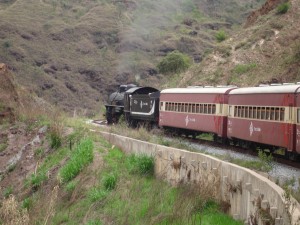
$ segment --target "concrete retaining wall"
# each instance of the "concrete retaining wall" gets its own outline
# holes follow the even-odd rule
[[[210,187],[211,193],[217,199],[228,204],[229,208],[229,214],[235,218],[241,220],[250,225],[263,225],[267,224],[284,225],[300,225],[300,206],[298,202],[290,198],[285,199],[283,190],[278,186],[266,178],[250,170],[215,158],[207,155],[154,144],[149,143],[111,133],[101,132],[104,137],[111,143],[119,147],[127,154],[143,154],[155,156],[155,175],[166,180],[173,185],[177,185],[181,183],[189,183],[200,187],[198,188]]]

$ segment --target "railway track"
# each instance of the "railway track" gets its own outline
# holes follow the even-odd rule
[[[204,145],[212,147],[221,148],[219,149],[229,150],[237,153],[249,155],[254,157],[258,157],[258,150],[256,150],[246,149],[239,146],[227,145],[222,144],[217,142],[201,139],[197,138],[183,137],[186,140],[191,143],[200,145]],[[300,169],[300,163],[299,159],[296,161],[291,161],[287,159],[282,155],[278,154],[273,154],[274,160],[275,162],[288,166],[292,167],[296,169]],[[93,120],[92,123],[101,126],[108,126],[106,120]],[[169,138],[172,138],[172,135],[168,135]]]

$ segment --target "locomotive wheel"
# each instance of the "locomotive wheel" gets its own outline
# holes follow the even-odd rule
[[[113,119],[111,113],[107,112],[106,112],[106,116],[107,124],[109,125],[113,124]]]

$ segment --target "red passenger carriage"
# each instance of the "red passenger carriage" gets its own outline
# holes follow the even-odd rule
[[[300,85],[283,85],[281,86],[273,86],[259,87],[241,88],[232,90],[229,95],[229,99],[228,103],[229,107],[227,132],[228,138],[243,144],[249,145],[266,147],[272,150],[279,147],[286,149],[288,154],[291,156],[295,156],[296,151],[300,154],[300,143],[296,146],[296,117],[296,109],[295,111],[296,101],[300,108],[300,102],[297,98]],[[299,142],[297,138],[297,143]]]
[[[227,122],[228,92],[233,89],[232,87],[208,88],[203,88],[197,87],[195,88],[180,88],[168,89],[161,91],[160,100],[160,111],[159,126],[166,128],[176,129],[186,133],[195,135],[203,132],[207,132],[215,134],[215,136],[224,139],[226,138]]]

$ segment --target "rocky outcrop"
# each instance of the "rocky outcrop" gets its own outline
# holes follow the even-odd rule
[[[287,1],[285,0],[267,0],[265,4],[258,10],[254,11],[249,15],[245,24],[245,27],[249,27],[249,26],[253,25],[258,18],[259,16],[267,14],[278,6],[278,4],[285,2]]]

